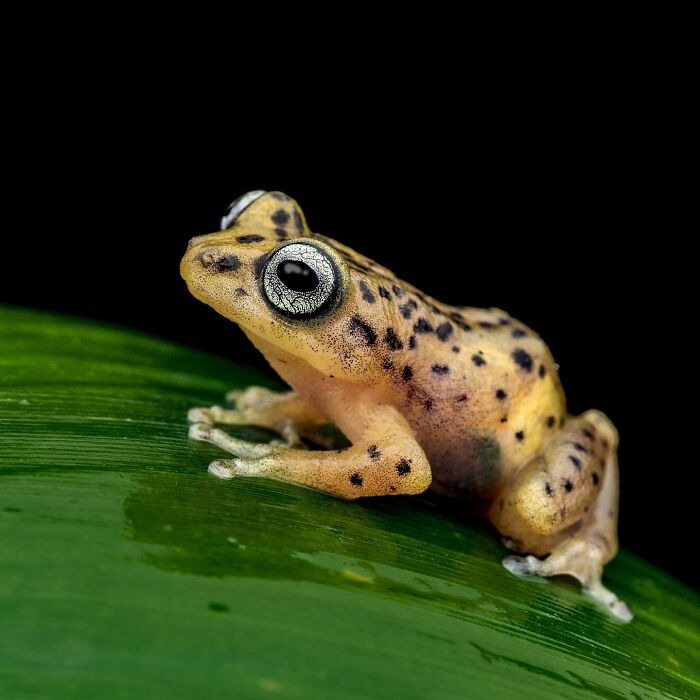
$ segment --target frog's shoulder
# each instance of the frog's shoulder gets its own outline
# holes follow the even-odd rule
[[[322,242],[337,252],[351,270],[359,274],[359,276],[365,276],[378,282],[383,281],[392,284],[399,281],[395,274],[392,271],[360,253],[336,240],[321,234],[311,232],[310,237]]]

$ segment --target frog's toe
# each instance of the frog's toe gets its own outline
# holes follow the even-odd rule
[[[189,426],[188,433],[188,438],[200,441],[211,441],[211,435],[212,427],[210,423],[205,421],[197,421],[199,422],[194,422]],[[200,409],[192,409],[194,411]]]
[[[221,406],[215,405],[208,407],[197,407],[193,408],[188,411],[188,421],[192,423],[201,422],[212,424],[239,425],[249,422],[241,411],[222,408]]]
[[[226,401],[235,408],[241,411],[250,410],[261,410],[273,404],[278,403],[286,398],[290,392],[279,392],[270,390],[263,387],[255,386],[251,386],[245,389],[236,389],[229,391],[226,395]]]
[[[213,424],[215,421],[210,408],[198,407],[197,408],[193,408],[188,411],[187,418],[188,422],[193,423],[204,423]]]
[[[295,425],[292,420],[285,420],[276,427],[284,440],[273,440],[272,443],[287,447],[293,447],[299,449],[306,449],[306,445],[303,443]]]
[[[229,480],[239,476],[267,476],[271,466],[276,465],[276,460],[273,458],[252,457],[254,458],[247,458],[219,459],[211,462],[208,466],[208,472],[220,479]]]
[[[207,442],[239,457],[260,458],[278,452],[281,448],[277,445],[251,442],[234,437],[223,431],[207,423],[200,422],[191,424],[188,432],[191,439]]]
[[[240,399],[244,392],[244,390],[240,389],[234,389],[227,392],[225,396],[226,403],[237,408]]]
[[[231,459],[221,459],[212,461],[208,467],[208,471],[213,475],[222,479],[229,480],[239,476],[252,477],[270,476],[274,478],[276,473],[279,471],[280,459],[273,455],[263,457],[259,456],[243,457],[238,457]]]
[[[502,561],[503,566],[510,572],[517,575],[536,575],[540,573],[542,561],[531,555],[525,556],[517,556],[513,555],[505,558]]]
[[[234,460],[221,460],[213,460],[208,466],[209,473],[221,479],[229,480],[234,478],[236,475]]]
[[[632,611],[628,604],[618,598],[615,594],[602,584],[601,580],[595,580],[589,585],[583,588],[585,594],[605,607],[616,617],[624,622],[630,622],[634,616]]]

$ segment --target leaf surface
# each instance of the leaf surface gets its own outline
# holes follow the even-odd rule
[[[440,510],[430,497],[369,499],[350,503],[279,482],[254,479],[219,480],[206,473],[207,462],[222,455],[215,447],[187,440],[186,411],[193,406],[220,403],[227,389],[270,382],[246,367],[128,330],[32,311],[0,307],[0,697],[5,698],[538,698],[688,698],[700,696],[700,602],[698,594],[624,550],[607,569],[607,583],[634,608],[632,624],[620,624],[582,595],[572,581],[519,580],[500,566],[505,553],[492,529]],[[236,434],[263,440],[263,431],[240,429]]]

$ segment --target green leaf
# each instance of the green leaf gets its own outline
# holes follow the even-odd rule
[[[618,698],[697,697],[700,692],[700,606],[697,594],[624,550],[607,569],[608,584],[631,604],[637,618],[628,626],[617,622],[582,595],[571,581],[518,580],[500,566],[504,552],[494,531],[438,509],[430,496],[345,502],[279,482],[240,478],[228,483],[209,476],[205,466],[221,453],[211,446],[187,440],[186,412],[189,407],[220,402],[228,389],[267,381],[249,368],[130,331],[26,310],[0,308],[0,698],[107,698]]]

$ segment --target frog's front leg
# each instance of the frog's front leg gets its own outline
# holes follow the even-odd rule
[[[506,557],[504,564],[511,572],[544,576],[567,574],[579,579],[588,594],[605,605],[618,617],[626,621],[633,618],[628,606],[602,584],[603,567],[617,553],[618,473],[616,454],[617,433],[611,422],[599,411],[590,411],[577,418],[570,418],[565,425],[545,446],[541,454],[518,472],[495,501],[489,514],[492,521],[513,547],[530,555]],[[543,560],[532,555],[547,556]]]
[[[289,446],[301,445],[300,436],[309,437],[324,445],[324,438],[319,432],[320,427],[327,424],[327,420],[316,411],[301,397],[294,391],[276,392],[259,386],[251,386],[244,390],[233,390],[227,394],[227,400],[235,407],[231,409],[216,405],[207,407],[189,409],[188,420],[193,423],[221,424],[226,425],[253,425],[274,430],[281,434]]]
[[[364,402],[355,394],[351,405],[339,398],[338,408],[343,411],[342,420],[352,426],[347,432],[353,443],[351,447],[342,450],[310,451],[289,448],[277,445],[257,445],[236,439],[207,424],[200,423],[190,426],[191,437],[213,443],[237,455],[234,459],[217,460],[209,465],[209,471],[218,477],[255,476],[276,479],[319,490],[341,498],[352,499],[364,496],[420,493],[428,487],[431,481],[430,467],[424,452],[418,444],[406,420],[393,407],[372,402]]]

